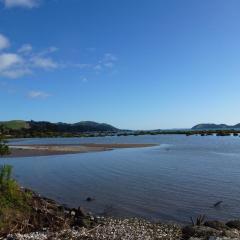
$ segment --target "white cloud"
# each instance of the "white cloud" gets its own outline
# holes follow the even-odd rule
[[[59,50],[55,47],[47,48],[39,52],[33,51],[33,47],[29,44],[25,44],[20,47],[16,52],[10,53],[3,50],[11,45],[8,40],[4,35],[0,34],[0,50],[2,50],[0,53],[0,75],[9,78],[18,78],[32,73],[36,70],[47,70],[59,68],[60,64],[53,60],[49,55]]]
[[[42,99],[46,98],[50,96],[51,95],[47,93],[42,91],[31,91],[28,93],[28,97],[34,99],[38,98],[42,98]]]
[[[97,64],[94,68],[94,70],[98,71],[102,70],[102,66],[99,64]]]
[[[39,4],[39,0],[2,0],[2,1],[4,4],[6,8],[20,7],[29,8],[33,8],[38,6]]]
[[[0,71],[4,71],[9,69],[14,66],[21,64],[23,61],[21,57],[16,54],[12,53],[4,53],[0,55]]]
[[[0,54],[0,75],[4,76],[8,78],[17,78],[25,75],[31,73],[31,70],[26,67],[24,63],[24,61],[22,57],[14,53],[2,53],[4,54]]]
[[[10,46],[10,42],[9,42],[8,38],[1,34],[0,35],[0,50],[2,50],[9,47]]]
[[[32,62],[34,67],[45,69],[47,70],[48,69],[54,69],[58,67],[58,64],[50,58],[46,58],[37,56],[32,58]]]
[[[115,62],[118,60],[116,56],[110,53],[106,53],[98,62],[96,65],[94,65],[93,69],[98,72],[103,70],[107,68],[113,68],[115,66]]]
[[[110,62],[106,62],[105,64],[104,62],[104,66],[109,68],[113,68],[114,67],[114,63]]]
[[[33,49],[31,45],[29,44],[25,44],[21,46],[18,50],[19,53],[26,54],[30,54],[28,53],[32,52]]]
[[[6,77],[9,78],[15,79],[18,78],[23,77],[23,76],[31,74],[32,72],[31,70],[26,68],[27,69],[15,68],[17,69],[13,69],[7,70],[1,73],[0,71],[0,75],[1,74]]]
[[[110,53],[106,53],[104,56],[103,61],[108,62],[114,62],[118,60],[116,56]]]
[[[36,51],[31,44],[23,44],[19,49],[14,52],[10,52],[5,49],[10,47],[10,42],[5,36],[0,33],[0,77],[2,76],[8,78],[19,78],[31,74],[33,74],[37,71],[41,71],[54,70],[62,68],[77,68],[81,69],[83,74],[91,73],[103,73],[110,70],[114,68],[117,61],[118,60],[116,56],[110,53],[104,54],[98,61],[91,63],[67,63],[56,61],[52,55],[59,49],[53,46],[46,48],[40,51]]]

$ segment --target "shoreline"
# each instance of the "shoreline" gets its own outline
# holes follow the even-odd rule
[[[11,145],[9,146],[11,151],[10,155],[4,157],[6,158],[10,158],[15,157],[13,158],[22,157],[46,156],[58,155],[73,154],[82,153],[97,152],[108,151],[116,149],[131,148],[143,148],[148,147],[159,146],[156,144],[103,144],[88,143],[84,144],[68,144],[44,145]]]
[[[177,223],[152,222],[141,218],[117,218],[106,215],[93,215],[81,207],[75,208],[70,208],[64,205],[60,204],[53,200],[40,195],[29,189],[21,188],[24,193],[31,193],[32,199],[28,204],[31,210],[30,215],[24,221],[13,223],[13,225],[16,225],[14,229],[12,228],[7,231],[0,231],[0,239],[9,240],[44,240],[48,239],[59,240],[68,240],[66,239],[78,240],[82,239],[95,240],[117,239],[130,240],[134,239],[139,240],[145,239],[154,240],[158,239],[161,240],[236,240],[240,239],[240,220],[234,220],[226,222],[222,222],[217,220],[213,221],[206,220],[204,214],[192,219],[192,223],[182,226]]]

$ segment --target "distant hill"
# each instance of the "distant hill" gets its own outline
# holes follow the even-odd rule
[[[108,124],[104,123],[100,123],[89,121],[84,121],[76,123],[71,124],[65,123],[53,123],[45,121],[26,121],[16,120],[14,121],[10,121],[0,122],[0,126],[2,126],[5,128],[12,130],[20,130],[24,131],[25,130],[42,132],[40,131],[61,132],[69,133],[86,132],[110,132],[117,131],[118,129]]]
[[[235,129],[240,129],[240,122],[239,124],[233,125],[234,126],[223,124],[199,124],[193,127],[192,126],[192,130],[220,130]]]
[[[25,129],[29,128],[29,126],[28,122],[20,120],[14,120],[10,121],[0,121],[0,126],[2,126],[9,129],[17,130],[21,129]]]

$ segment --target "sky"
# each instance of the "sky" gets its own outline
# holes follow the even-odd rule
[[[20,119],[25,120],[43,120],[55,122],[75,122],[89,120],[108,123],[123,129],[154,129],[187,128],[199,123],[218,123],[235,124],[240,122],[240,29],[240,0],[93,0],[0,0],[0,120]]]

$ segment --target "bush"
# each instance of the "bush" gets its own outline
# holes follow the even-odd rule
[[[10,151],[6,141],[4,139],[2,134],[0,134],[0,156],[2,156],[10,154]]]

